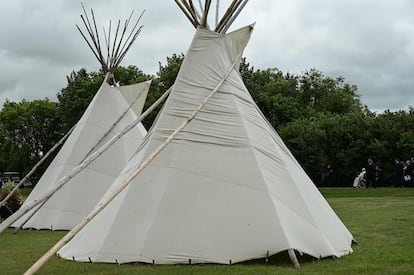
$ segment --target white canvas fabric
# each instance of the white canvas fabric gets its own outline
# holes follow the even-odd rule
[[[353,237],[322,196],[275,131],[262,115],[243,83],[237,65],[218,91],[182,132],[104,209],[57,253],[62,257],[70,260],[117,263],[138,262],[161,264],[200,263],[233,263],[264,257],[289,249],[294,249],[319,258],[333,255],[339,257],[352,251],[351,244]],[[253,27],[249,26],[223,36],[204,29],[198,29],[184,60],[170,95],[156,122],[140,146],[138,152],[131,160],[103,198],[108,197],[112,190],[121,183],[193,112],[220,81],[247,44]]]
[[[139,84],[133,85],[129,85],[121,86],[117,87],[120,91],[128,103],[134,111],[138,117],[139,116],[140,116],[142,112],[146,99],[148,90],[150,85],[150,81],[146,81]]]
[[[24,226],[24,228],[63,230],[70,230],[75,226],[88,214],[120,173],[146,134],[144,127],[140,124],[119,140],[86,168],[76,175],[51,197]],[[32,200],[42,195],[61,178],[81,162],[91,150],[102,138],[127,109],[130,105],[124,97],[118,88],[109,86],[105,81],[102,85],[78,123],[76,127],[26,200],[23,206]],[[95,150],[137,118],[135,111],[131,107],[119,122],[98,145]],[[150,83],[149,81],[129,86],[128,90],[134,90],[136,95],[141,94],[140,97],[144,98],[135,109],[141,113]],[[15,222],[12,226],[19,226],[32,214],[32,210]]]

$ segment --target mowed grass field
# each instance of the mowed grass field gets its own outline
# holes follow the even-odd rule
[[[414,188],[389,188],[367,189],[339,188],[321,188],[321,192],[357,240],[359,245],[353,245],[354,253],[338,259],[325,259],[319,260],[304,256],[298,256],[302,269],[294,269],[285,253],[271,258],[268,264],[261,260],[232,265],[184,265],[156,266],[145,264],[122,264],[124,265],[89,263],[78,263],[65,260],[54,257],[44,266],[40,269],[39,274],[414,274]],[[26,230],[14,235],[11,230],[6,230],[0,237],[0,274],[21,274],[62,237],[67,232],[33,231]]]

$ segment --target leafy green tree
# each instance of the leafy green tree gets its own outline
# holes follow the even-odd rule
[[[57,104],[46,99],[45,100],[23,101],[19,103],[6,101],[0,113],[0,137],[1,141],[0,150],[0,170],[5,171],[17,171],[23,174],[27,173],[30,169],[41,157],[45,153],[51,148],[60,137],[62,133],[61,128],[61,122],[57,113]]]
[[[184,59],[184,54],[176,55],[178,54],[173,54],[172,56],[168,57],[167,58],[167,64],[163,66],[160,62],[159,65],[159,70],[157,73],[158,82],[157,85],[159,90],[165,91],[173,85],[175,81],[180,68],[182,63]]]
[[[414,130],[412,129],[410,129],[406,131],[402,133],[401,132],[401,137],[399,142],[397,143],[397,147],[402,153],[400,154],[407,159],[411,156],[414,156]]]
[[[297,77],[289,74],[284,75],[280,70],[276,69],[258,70],[254,71],[253,67],[249,67],[249,65],[244,58],[240,68],[240,72],[247,89],[248,89],[254,100],[262,112],[276,130],[284,124],[294,120],[303,115],[303,110],[297,98]]]
[[[369,149],[369,153],[377,163],[381,165],[387,173],[388,182],[391,182],[392,173],[394,164],[394,158],[399,158],[402,160],[406,160],[413,156],[414,156],[414,135],[413,131],[414,127],[414,113],[412,107],[408,112],[403,110],[392,112],[388,110],[380,114],[374,116],[374,118],[369,120],[369,127],[370,139],[367,139],[367,146]]]
[[[325,76],[319,71],[315,69],[312,69],[307,71],[299,77],[299,90],[301,103],[305,106],[309,106],[317,111],[342,114],[352,111],[356,109],[361,109],[361,105],[357,93],[357,87],[354,85],[350,85],[344,82],[344,77],[338,77],[334,79]]]
[[[281,128],[280,134],[297,159],[303,166],[305,170],[316,184],[320,184],[323,168],[330,164],[333,166],[335,173],[336,185],[350,186],[355,173],[365,165],[366,159],[370,157],[368,144],[370,140],[369,132],[363,129],[368,129],[367,120],[367,115],[362,112],[353,112],[344,115],[336,114],[320,113],[313,117],[297,119]]]
[[[241,61],[239,69],[240,73],[241,76],[246,87],[249,91],[253,98],[254,99],[256,100],[257,96],[256,90],[255,89],[256,87],[255,82],[256,82],[254,74],[254,67],[249,65],[251,64],[247,62],[246,58],[242,58]]]
[[[115,81],[117,81],[119,85],[129,85],[139,83],[151,79],[151,76],[144,73],[138,68],[135,66],[131,65],[127,67],[117,67],[114,73],[114,77]]]

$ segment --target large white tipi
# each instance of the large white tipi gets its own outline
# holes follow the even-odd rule
[[[110,60],[97,59],[101,62],[103,70],[107,75],[105,79],[71,134],[26,200],[22,208],[45,193],[57,182],[65,176],[95,150],[104,144],[114,135],[136,120],[141,113],[145,102],[150,84],[150,81],[119,87],[108,84],[108,77],[115,69],[126,52],[120,52],[113,55]],[[12,226],[27,228],[61,230],[70,230],[80,222],[94,207],[125,166],[146,134],[143,124],[138,124],[92,163],[78,173],[48,199],[37,207],[28,212],[15,222]],[[104,57],[97,47],[95,56]],[[88,29],[91,35],[92,29]]]
[[[203,263],[216,263],[229,264],[294,250],[319,258],[330,256],[339,257],[352,252],[351,244],[353,237],[332,209],[260,111],[243,83],[238,67],[242,53],[249,40],[253,27],[248,26],[227,34],[225,32],[245,1],[234,1],[223,18],[227,21],[213,31],[206,28],[205,19],[210,6],[206,5],[201,20],[191,5],[184,0],[187,5],[180,5],[197,29],[170,95],[157,120],[133,157],[102,200],[111,197],[112,192],[132,178],[131,174],[142,166],[150,155],[160,149],[160,145],[170,142],[130,183],[127,187],[58,252],[59,256],[70,260],[114,263],[141,262],[160,264]],[[180,131],[176,131],[187,119],[189,124]]]

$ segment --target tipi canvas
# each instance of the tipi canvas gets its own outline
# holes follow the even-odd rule
[[[250,37],[252,26],[248,26],[225,35],[199,26],[188,50],[170,95],[157,120],[133,157],[102,200],[106,198],[122,183],[188,118],[213,90],[218,90],[191,121],[131,182],[127,187],[58,252],[61,258],[83,261],[121,263],[130,262],[142,262],[160,264],[199,263],[234,263],[262,257],[291,249],[317,257],[335,256],[339,257],[352,251],[351,244],[353,237],[322,196],[278,135],[263,116],[244,85],[238,70],[241,55]]]
[[[90,165],[74,177],[39,208],[35,208],[19,219],[12,225],[17,227],[25,223],[23,228],[63,230],[70,230],[84,218],[93,208],[124,167],[142,139],[146,134],[146,129],[140,124],[124,136],[113,146]],[[143,107],[150,83],[149,81],[131,85],[123,90],[134,90],[136,99],[129,104],[119,89],[121,88],[110,86],[105,80],[70,136],[26,200],[26,204],[46,192],[48,188],[64,176],[87,156],[94,147],[98,147],[137,118]],[[114,123],[123,115],[122,119],[113,127]],[[27,218],[31,216],[34,211],[37,212],[26,222]],[[135,109],[130,107],[131,103],[135,104]]]

